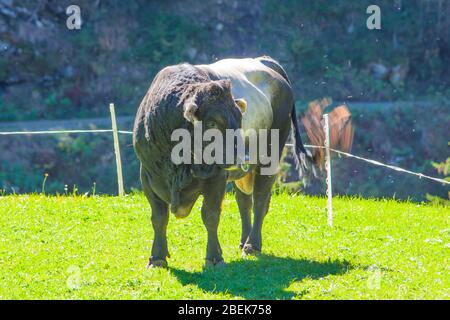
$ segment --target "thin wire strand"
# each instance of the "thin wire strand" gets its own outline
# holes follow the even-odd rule
[[[424,178],[428,179],[445,184],[450,184],[450,181],[446,181],[446,180],[433,177],[420,173],[415,172],[408,170],[395,166],[387,164],[385,164],[375,160],[365,158],[341,151],[330,148],[330,151],[332,151],[338,154],[344,155],[348,157],[354,158],[373,164],[373,165],[385,167],[396,171],[406,173],[417,176],[420,178]],[[312,148],[319,148],[326,149],[323,146],[305,145],[305,147]],[[286,144],[286,146],[290,147],[294,147],[293,146],[292,144]]]
[[[97,130],[59,130],[39,131],[22,131],[4,132],[0,132],[0,135],[23,135],[44,134],[53,134],[74,133],[97,133],[112,132],[112,129],[101,129]]]
[[[337,150],[330,148],[330,151],[334,152],[338,154],[353,158],[370,163],[374,165],[388,168],[392,170],[409,174],[422,178],[428,179],[440,183],[449,185],[450,181],[434,177],[404,169],[399,167],[387,164],[382,163],[378,161],[358,156],[345,152]],[[4,132],[0,132],[0,135],[22,135],[45,134],[52,134],[75,133],[99,133],[112,132],[112,129],[100,129],[96,130],[61,130],[39,131],[20,131]],[[310,148],[319,148],[326,149],[323,146],[305,145],[305,147]],[[122,134],[134,134],[130,131],[126,131],[121,130],[117,131]],[[294,144],[287,144],[284,146],[290,147],[294,147]]]

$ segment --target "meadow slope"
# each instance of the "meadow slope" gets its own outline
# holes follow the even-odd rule
[[[226,262],[225,266],[202,270],[206,246],[206,232],[201,221],[199,200],[189,218],[179,220],[170,216],[168,232],[169,249],[171,256],[168,269],[145,269],[152,242],[149,205],[141,193],[122,198],[102,196],[90,197],[48,197],[40,195],[0,196],[0,299],[236,299],[450,299],[450,208],[391,200],[371,200],[355,198],[334,198],[335,215],[333,228],[326,226],[325,198],[304,196],[274,195],[263,229],[263,256],[242,259],[238,248],[240,233],[240,220],[237,206],[232,195],[227,195],[219,229],[219,235]]]

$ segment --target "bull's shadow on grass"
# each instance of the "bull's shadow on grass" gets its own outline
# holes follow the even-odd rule
[[[171,272],[176,276],[183,285],[195,285],[205,291],[213,293],[227,293],[247,299],[290,299],[297,295],[292,292],[285,290],[291,283],[303,280],[304,278],[317,279],[331,275],[336,275],[343,274],[352,269],[350,264],[345,261],[335,261],[321,262],[304,259],[298,259],[278,257],[271,255],[261,255],[255,259],[244,259],[230,262],[223,266],[206,269],[200,272],[191,272],[179,269],[170,268]]]

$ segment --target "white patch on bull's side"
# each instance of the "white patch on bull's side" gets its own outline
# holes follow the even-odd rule
[[[236,98],[243,98],[247,103],[246,111],[243,115],[242,130],[247,137],[246,130],[251,129],[257,130],[271,128],[273,120],[273,113],[271,104],[272,96],[276,89],[273,85],[266,66],[256,59],[249,58],[247,59],[225,59],[209,65],[200,65],[199,67],[203,68],[211,72],[221,79],[228,79],[231,81],[232,95]]]

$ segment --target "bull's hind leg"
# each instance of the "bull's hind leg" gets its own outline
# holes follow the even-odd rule
[[[151,256],[149,260],[148,267],[167,267],[167,262],[166,258],[170,256],[168,251],[166,231],[169,217],[168,205],[157,196],[152,190],[149,184],[148,178],[141,166],[141,181],[143,188],[143,190],[150,204],[152,213],[151,220],[154,232],[154,239],[152,247]]]
[[[267,176],[256,173],[254,184],[253,197],[253,205],[254,219],[252,228],[248,238],[244,246],[243,251],[243,255],[253,255],[261,252],[262,244],[262,227],[264,218],[268,211],[270,201],[271,197],[271,192],[272,186],[276,179],[276,175]]]
[[[207,235],[206,266],[211,266],[223,263],[222,251],[219,243],[217,231],[222,207],[222,202],[225,194],[226,184],[226,177],[215,177],[206,183],[206,187],[203,195],[204,197],[203,204],[201,210],[201,214],[203,222],[207,230]]]
[[[242,250],[247,240],[251,230],[251,212],[253,204],[252,194],[253,190],[253,183],[254,175],[255,174],[251,173],[245,177],[241,180],[235,181],[234,188],[236,193],[235,195],[236,199],[239,209],[241,218],[242,226],[242,230],[240,244],[239,246]]]

